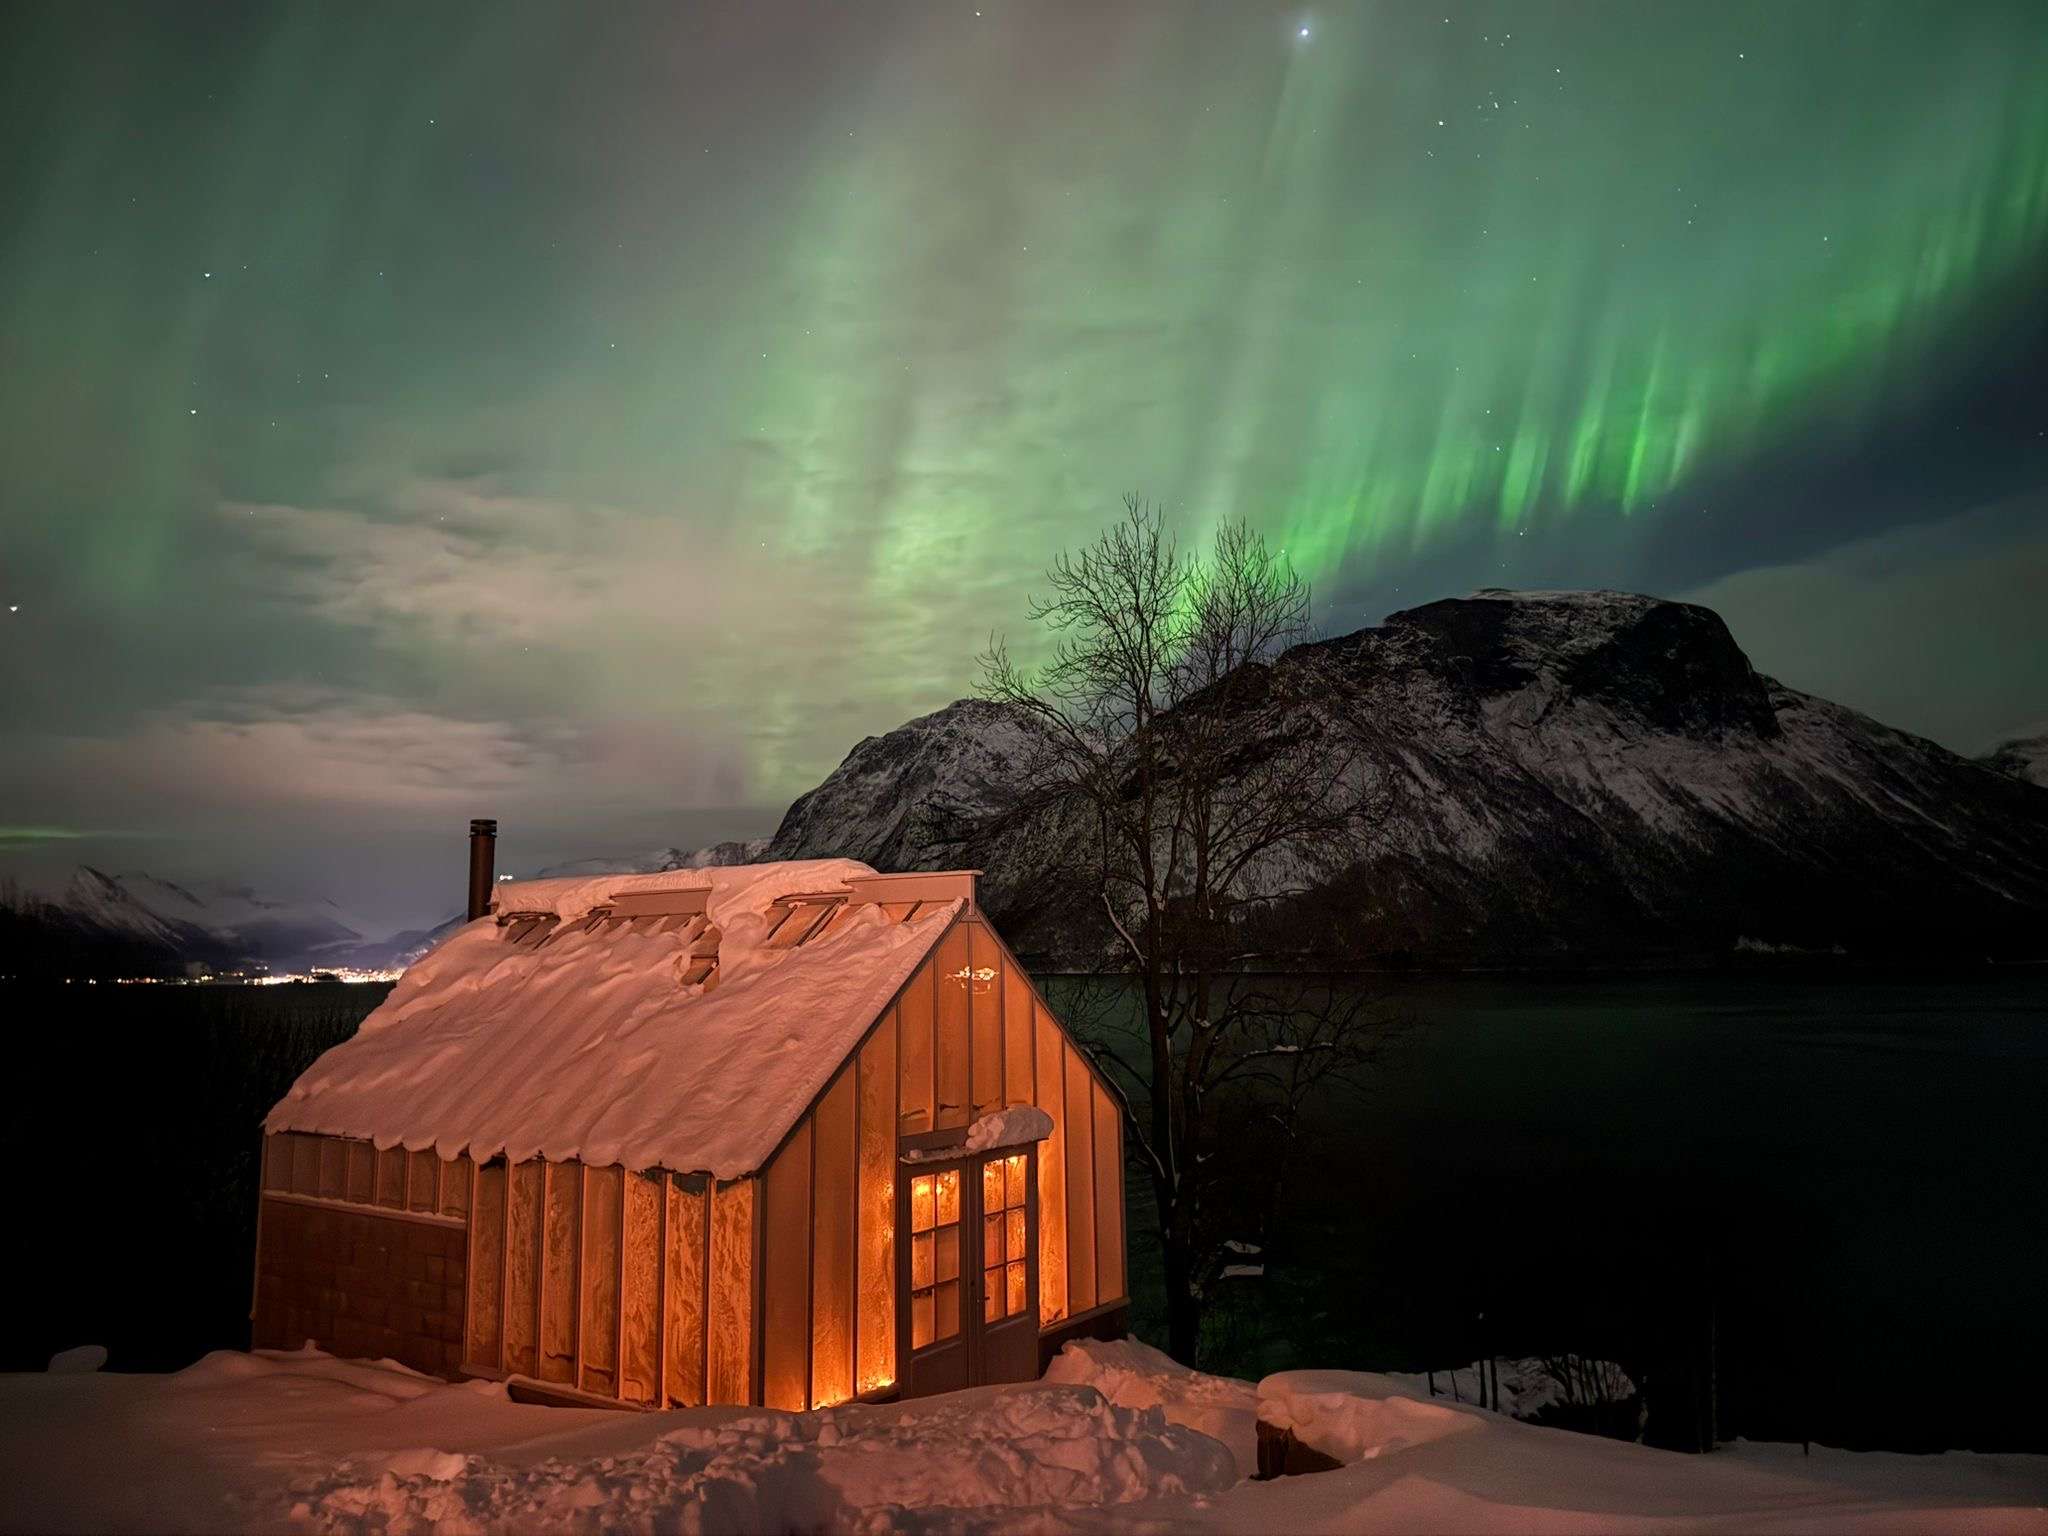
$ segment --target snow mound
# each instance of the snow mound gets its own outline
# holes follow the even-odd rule
[[[1474,1412],[1406,1396],[1400,1384],[1385,1376],[1345,1371],[1308,1370],[1278,1373],[1257,1384],[1258,1417],[1275,1428],[1292,1430],[1296,1440],[1345,1464],[1391,1454],[1476,1429],[1481,1422]]]
[[[1160,1410],[1169,1423],[1193,1429],[1225,1446],[1231,1453],[1239,1479],[1253,1477],[1257,1468],[1258,1391],[1250,1382],[1200,1373],[1175,1361],[1157,1349],[1131,1339],[1112,1341],[1080,1340],[1068,1342],[1049,1365],[1044,1382],[1089,1386],[1119,1408]]]
[[[366,1532],[823,1531],[1112,1532],[1201,1536],[1325,1532],[1858,1531],[1873,1534],[2048,1532],[2048,1456],[1893,1456],[1741,1443],[1713,1457],[1689,1457],[1399,1397],[1400,1382],[1352,1373],[1298,1371],[1254,1386],[1190,1372],[1141,1345],[1088,1343],[1064,1351],[1052,1374],[1087,1378],[795,1415],[727,1407],[642,1414],[513,1403],[501,1383],[447,1384],[388,1363],[337,1361],[312,1350],[212,1355],[180,1374],[0,1374],[0,1530],[48,1532]],[[1183,1422],[1214,1412],[1242,1418],[1260,1405],[1321,1424],[1324,1443],[1380,1453],[1320,1475],[1239,1481],[1226,1447]],[[1471,1426],[1424,1440],[1451,1418]]]
[[[103,1345],[89,1344],[67,1349],[54,1354],[48,1362],[47,1370],[53,1374],[87,1374],[101,1371],[108,1359],[108,1350]]]
[[[835,1409],[805,1414],[761,1413],[669,1430],[645,1448],[594,1458],[551,1458],[531,1465],[423,1451],[340,1465],[295,1486],[290,1521],[301,1528],[339,1532],[375,1529],[454,1533],[484,1530],[757,1532],[776,1531],[929,1532],[1016,1530],[1064,1524],[1063,1512],[1218,1492],[1236,1481],[1230,1454],[1209,1438],[1167,1421],[1158,1409],[1122,1408],[1085,1386],[985,1389],[896,1409]]]

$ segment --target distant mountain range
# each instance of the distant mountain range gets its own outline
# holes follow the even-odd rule
[[[1302,964],[1455,967],[1698,963],[1744,954],[1839,954],[1879,958],[2048,959],[2048,735],[2017,739],[1976,761],[1756,673],[1718,616],[1705,608],[1622,593],[1484,591],[1390,615],[1384,625],[1296,649],[1270,664],[1284,670],[1311,655],[1334,664],[1342,686],[1314,705],[1304,730],[1364,732],[1378,745],[1367,768],[1394,792],[1387,820],[1358,864],[1301,900],[1293,922]],[[1086,892],[1046,887],[1036,847],[976,827],[1009,796],[1030,721],[994,703],[966,699],[858,744],[822,783],[793,802],[772,839],[552,865],[542,876],[683,870],[758,860],[850,856],[887,870],[979,866],[983,901],[1019,948],[1043,961],[1085,967],[1104,954],[1106,934]],[[0,972],[71,966],[74,974],[242,968],[398,968],[460,921],[374,940],[332,904],[280,904],[240,887],[198,887],[83,868],[60,896],[0,904]]]
[[[642,856],[619,859],[596,858],[559,863],[540,869],[534,878],[544,878],[633,873],[653,873],[743,864],[756,861],[764,855],[769,839],[762,838],[745,841],[726,841],[695,850],[664,848]]]
[[[365,925],[330,902],[293,903],[269,898],[245,886],[209,883],[178,884],[141,871],[112,874],[81,865],[63,890],[45,896],[14,890],[0,906],[0,974],[119,975],[199,975],[222,972],[305,972],[317,969],[393,970],[423,951],[436,935],[410,930],[373,940],[365,937]]]

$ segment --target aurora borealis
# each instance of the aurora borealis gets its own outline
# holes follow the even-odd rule
[[[756,831],[859,738],[967,692],[988,630],[1017,627],[1034,573],[1137,489],[1170,505],[1193,536],[1228,512],[1250,516],[1312,576],[1330,630],[1478,585],[1614,585],[1716,601],[1759,666],[1972,752],[2048,713],[2043,370],[2048,207],[2048,50],[2038,5],[1075,5],[42,7],[7,14],[0,378],[0,789],[16,855],[145,834],[249,872],[338,856],[362,902],[429,916],[419,832],[495,811],[516,861]]]

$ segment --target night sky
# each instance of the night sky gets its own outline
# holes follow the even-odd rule
[[[856,740],[968,692],[990,627],[1018,628],[1035,573],[1139,490],[1168,504],[1190,536],[1241,512],[1312,576],[1327,631],[1479,585],[1626,587],[1714,603],[1761,668],[1972,753],[2048,717],[2048,37],[2040,4],[1224,6],[1105,4],[100,7],[69,1],[0,15],[0,865],[39,876],[79,861],[326,893],[390,922],[440,916],[459,894],[465,817],[497,813],[512,866],[763,831]]]

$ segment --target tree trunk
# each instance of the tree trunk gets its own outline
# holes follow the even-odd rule
[[[1163,1234],[1163,1272],[1168,1328],[1168,1354],[1188,1367],[1196,1367],[1200,1332],[1201,1304],[1195,1288],[1194,1261],[1192,1234],[1187,1231],[1183,1212],[1171,1210]]]

